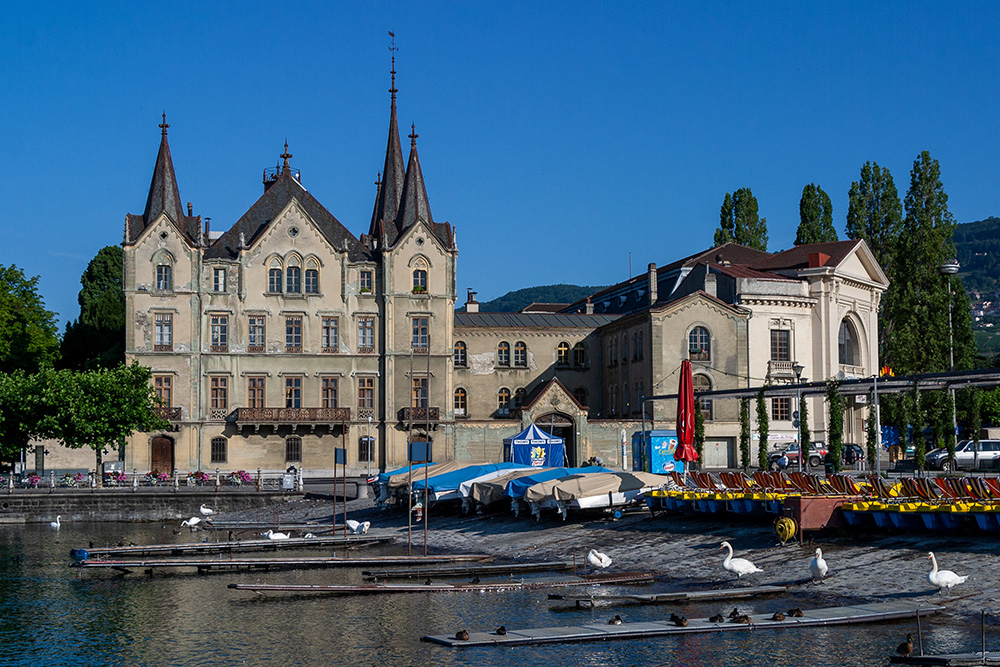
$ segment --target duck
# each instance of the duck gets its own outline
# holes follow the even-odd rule
[[[588,563],[597,568],[604,569],[611,565],[612,560],[609,556],[594,549],[591,549],[587,556]]]
[[[685,616],[672,613],[670,619],[673,624],[679,627],[686,627],[688,624],[688,620]]]
[[[796,608],[789,609],[786,616],[798,618],[803,616],[803,612],[800,608],[796,607]]]
[[[707,621],[714,623],[720,623],[725,622],[725,617],[721,614],[717,614],[710,617]]]
[[[786,615],[779,611],[772,614],[771,620],[779,622],[786,620]]]
[[[908,633],[906,641],[899,644],[896,649],[897,653],[904,657],[908,657],[912,653],[914,646],[912,633]]]
[[[927,557],[932,563],[932,570],[928,573],[927,578],[930,583],[941,591],[963,583],[967,580],[968,575],[960,576],[954,572],[949,570],[938,570],[938,566],[934,552],[929,552]]]
[[[464,641],[469,639],[469,633],[465,630],[459,630],[455,635],[455,639],[459,640]]]
[[[732,611],[728,616],[730,619],[735,618],[740,615],[739,609],[735,607]]]
[[[61,515],[57,515],[56,520],[51,522],[49,524],[51,528],[57,529],[61,528]]]
[[[272,540],[284,540],[289,539],[290,535],[286,533],[276,532],[270,529],[261,534],[261,536],[267,539]]]
[[[624,622],[623,621],[620,615],[617,614],[612,618],[608,621],[609,626],[610,625],[620,625]]]
[[[737,623],[752,624],[752,621],[749,615],[742,614],[732,619],[732,622]]]
[[[306,533],[303,537],[305,539],[312,539],[316,537],[313,533],[309,532],[310,533]]]
[[[814,579],[820,579],[825,578],[829,568],[822,554],[822,549],[816,548],[814,557],[810,563],[809,569]]]
[[[733,558],[733,549],[728,541],[723,541],[719,549],[728,549],[728,553],[723,562],[724,569],[737,574],[738,579],[747,574],[762,572],[763,570],[754,565],[751,561],[741,558]]]
[[[495,634],[498,635],[502,636],[507,634],[507,630],[505,626],[501,625],[495,630]]]
[[[345,522],[347,528],[355,534],[366,534],[372,524],[368,521],[360,522],[348,518]]]
[[[202,504],[199,510],[202,515],[207,517],[213,515],[215,512],[215,510],[206,506],[205,504]]]
[[[475,576],[470,582],[470,583],[475,584],[479,584],[481,583],[481,579],[477,576]]]
[[[203,520],[199,517],[192,517],[188,519],[181,522],[181,527],[186,527],[193,528],[199,524]]]

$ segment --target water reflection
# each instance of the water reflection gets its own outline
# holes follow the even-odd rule
[[[628,621],[661,620],[675,610],[693,618],[732,609],[733,604],[582,609],[554,613],[544,592],[466,593],[358,597],[261,595],[226,589],[228,582],[309,583],[362,582],[359,570],[316,570],[198,574],[192,572],[116,575],[106,571],[83,571],[69,568],[68,549],[90,544],[196,542],[215,535],[203,532],[174,534],[175,526],[142,524],[66,524],[57,532],[46,525],[0,526],[0,664],[9,665],[439,665],[450,666],[567,664],[584,667],[636,664],[705,667],[776,664],[849,667],[884,663],[908,631],[915,631],[914,623],[725,633],[610,642],[465,649],[450,649],[419,642],[420,635],[489,630],[502,624],[511,629],[604,622],[618,612]],[[923,637],[928,651],[972,650],[979,646],[979,628],[936,623],[931,619]],[[801,604],[794,599],[767,598],[737,603],[741,611],[769,613]],[[992,629],[988,644],[996,646],[1000,640]],[[383,547],[382,553],[402,551],[399,547]],[[315,551],[314,555],[333,555],[329,549]]]

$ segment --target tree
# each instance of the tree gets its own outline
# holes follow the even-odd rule
[[[879,454],[878,447],[878,426],[876,418],[877,411],[876,402],[876,398],[873,394],[872,401],[872,408],[869,412],[869,416],[866,425],[866,456],[868,460],[869,470],[875,471],[875,463]]]
[[[756,414],[759,438],[758,447],[758,465],[761,470],[766,470],[768,466],[768,450],[769,420],[767,408],[767,402],[764,392],[764,387],[761,387],[756,398]]]
[[[804,187],[800,202],[800,222],[795,241],[795,245],[838,241],[838,236],[833,224],[832,203],[828,195],[817,185],[810,183]]]
[[[917,468],[923,470],[925,466],[926,443],[923,433],[923,418],[921,396],[918,384],[914,380],[912,390],[906,393],[903,401],[904,405],[904,414],[908,418],[908,422],[904,428],[907,435],[905,442],[906,448],[912,444],[914,451],[914,460]]]
[[[739,440],[741,467],[748,470],[750,464],[751,444],[751,439],[749,398],[742,398],[740,401],[740,433]]]
[[[20,451],[28,446],[31,440],[36,436],[42,417],[41,404],[38,398],[37,387],[39,383],[36,375],[29,375],[20,370],[9,373],[0,373],[0,460],[11,460],[17,458]]]
[[[699,404],[695,412],[694,446],[698,454],[699,463],[700,467],[704,467],[703,461],[705,438],[705,424],[704,415]]]
[[[55,318],[56,314],[45,309],[43,300],[37,291],[38,277],[26,278],[22,271],[14,265],[8,267],[0,265],[0,372],[23,370],[30,373],[52,366],[58,358],[59,343]]]
[[[799,400],[799,407],[800,451],[799,453],[801,465],[807,469],[811,440],[811,436],[808,419],[808,409],[806,400]]]
[[[766,218],[760,218],[758,214],[758,204],[756,199],[749,188],[741,188],[731,194],[727,192],[720,213],[720,227],[716,230],[714,240],[716,245],[732,242],[766,251],[768,239]]]
[[[908,374],[943,371],[950,368],[950,351],[954,351],[955,368],[970,369],[976,356],[967,299],[956,275],[941,275],[938,268],[955,258],[955,249],[952,241],[955,223],[947,207],[947,197],[940,179],[940,165],[924,150],[913,164],[911,183],[904,202],[906,214],[894,244],[890,264],[891,285],[885,296],[882,325],[885,332],[885,359],[896,371]],[[953,328],[949,330],[949,315]]]
[[[848,238],[865,240],[876,259],[884,271],[888,272],[896,238],[898,235],[902,217],[902,208],[894,181],[888,169],[880,168],[877,163],[866,162],[861,169],[860,181],[853,182],[850,188],[846,228]]]
[[[826,387],[827,400],[829,405],[828,443],[828,451],[833,463],[833,467],[836,472],[840,472],[841,466],[842,441],[844,426],[844,400],[840,392],[838,380],[828,380]]]
[[[78,299],[81,308],[80,315],[76,320],[68,323],[62,343],[63,367],[81,369],[102,367],[110,368],[124,362],[125,320],[125,297],[122,285],[123,271],[123,252],[120,246],[106,246],[91,260],[81,278],[81,288]]]

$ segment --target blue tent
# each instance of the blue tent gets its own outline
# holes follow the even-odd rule
[[[508,484],[506,490],[506,496],[514,498],[519,498],[523,497],[527,489],[536,484],[553,479],[561,478],[577,474],[605,472],[613,472],[612,470],[602,467],[591,466],[587,467],[573,468],[554,468],[531,475],[513,479]]]
[[[550,435],[532,423],[521,433],[504,439],[504,460],[534,467],[540,467],[561,466],[564,462],[565,453],[564,449],[564,439]]]

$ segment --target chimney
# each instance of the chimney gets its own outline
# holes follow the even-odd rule
[[[710,270],[708,262],[706,265],[706,271],[704,279],[704,290],[707,295],[714,297],[718,297],[717,282],[717,276]]]
[[[204,235],[206,239],[209,237],[210,228],[210,224],[211,218],[206,216],[204,219]]]
[[[585,314],[590,315],[594,314],[594,307],[591,301],[591,297],[587,297],[585,307]]]
[[[809,262],[808,264],[809,268],[816,268],[825,266],[830,257],[829,255],[821,252],[814,252],[809,254],[808,258]]]
[[[648,266],[648,278],[649,300],[649,305],[654,305],[657,300],[657,267],[655,263],[650,263]]]
[[[467,300],[465,305],[467,313],[479,313],[479,305],[476,299],[477,292],[473,291],[471,288],[467,288]]]
[[[193,207],[192,202],[187,202],[187,216],[189,217],[193,217]]]

